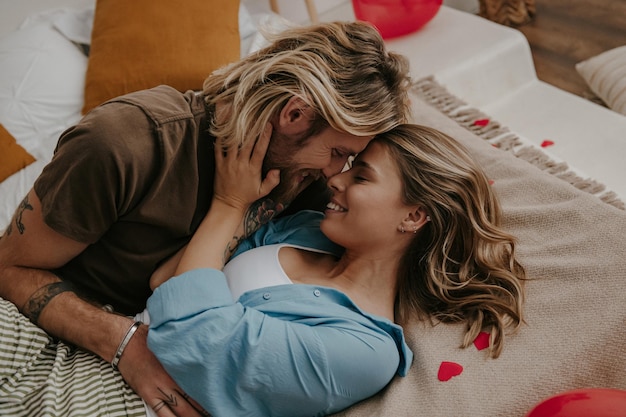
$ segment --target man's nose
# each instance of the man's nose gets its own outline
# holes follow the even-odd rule
[[[333,160],[327,167],[322,170],[323,175],[324,174],[325,178],[330,178],[335,175],[341,172],[346,164],[347,160],[341,159],[339,160]]]

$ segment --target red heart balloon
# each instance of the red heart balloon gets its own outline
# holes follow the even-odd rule
[[[626,391],[622,390],[606,388],[589,388],[587,389],[578,389],[565,392],[555,395],[544,400],[535,406],[525,417],[623,417],[626,413]]]
[[[355,16],[358,20],[370,22],[376,27],[384,39],[392,38],[408,34],[417,31],[435,17],[439,10],[443,0],[352,0],[352,3]]]

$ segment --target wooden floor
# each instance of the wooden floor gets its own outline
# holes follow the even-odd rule
[[[626,45],[626,0],[536,0],[536,14],[530,23],[517,27],[528,39],[531,49],[537,74],[539,79],[567,91],[588,99],[597,100],[575,69],[575,64],[617,46]]]

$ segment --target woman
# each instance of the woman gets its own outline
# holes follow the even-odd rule
[[[260,169],[269,136],[263,135],[256,145],[217,151],[218,175],[213,206],[176,266],[175,277],[159,285],[147,304],[152,321],[148,338],[149,346],[179,385],[213,415],[324,415],[339,411],[378,392],[397,374],[404,375],[413,359],[399,328],[413,317],[468,324],[463,347],[470,345],[482,329],[491,333],[490,355],[496,358],[502,351],[506,329],[516,330],[522,322],[524,268],[516,261],[514,239],[499,228],[500,206],[482,170],[455,140],[439,132],[423,126],[403,125],[377,137],[354,160],[350,169],[327,180],[333,195],[323,214],[309,211],[274,221],[240,244],[234,258],[224,267],[224,254],[229,252],[232,237],[250,203],[267,194],[278,182],[278,172],[272,171],[261,180]],[[166,404],[150,404],[158,413]],[[163,279],[155,276],[155,286]]]

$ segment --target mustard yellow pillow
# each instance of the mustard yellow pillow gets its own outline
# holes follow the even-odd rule
[[[0,182],[27,166],[36,160],[35,158],[26,151],[23,147],[18,144],[13,136],[5,129],[3,125],[0,125]]]
[[[153,87],[162,84],[167,84],[181,91],[201,89],[204,80],[213,70],[240,58],[240,40],[238,26],[239,0],[97,0],[95,11],[90,53],[86,75],[83,114],[107,100],[130,92]]]

